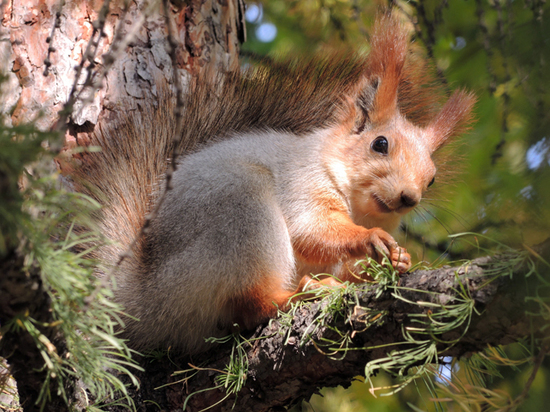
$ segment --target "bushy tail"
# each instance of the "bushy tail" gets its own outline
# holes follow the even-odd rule
[[[71,169],[69,175],[75,190],[93,198],[103,206],[95,217],[99,231],[115,242],[97,249],[93,254],[107,266],[115,265],[122,253],[126,252],[140,231],[145,219],[160,192],[164,174],[172,149],[175,135],[173,107],[172,100],[168,99],[150,110],[137,110],[124,114],[124,118],[102,125],[91,137],[89,148],[100,147],[99,151],[89,150],[80,156],[80,165]],[[140,248],[139,240],[135,247]]]

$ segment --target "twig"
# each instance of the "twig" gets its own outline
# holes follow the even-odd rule
[[[528,379],[522,392],[504,411],[509,411],[513,410],[527,398],[529,391],[540,368],[549,349],[548,347],[542,347],[534,360],[534,365],[531,374]]]
[[[54,25],[53,25],[50,36],[45,40],[48,45],[47,55],[44,61],[45,68],[44,69],[43,76],[48,76],[51,65],[51,58],[50,60],[51,53],[55,52],[56,50],[53,44],[54,34],[55,34],[55,30],[59,28],[60,24],[61,12],[65,4],[65,0],[60,0],[59,8],[55,15]]]

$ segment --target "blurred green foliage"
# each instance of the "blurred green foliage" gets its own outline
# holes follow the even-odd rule
[[[368,30],[380,8],[394,6],[409,24],[414,39],[436,70],[446,89],[464,88],[474,91],[478,97],[475,126],[454,147],[450,169],[455,172],[449,181],[436,179],[433,193],[428,193],[423,208],[406,219],[399,241],[420,260],[435,262],[470,258],[487,253],[488,241],[480,236],[472,242],[453,241],[447,235],[465,232],[476,232],[515,248],[539,243],[550,237],[550,23],[550,3],[540,0],[432,0],[418,1],[306,0],[261,2],[261,18],[248,22],[248,41],[243,47],[243,54],[275,57],[283,54],[300,55],[328,48],[351,48],[361,51],[368,50]],[[340,388],[322,390],[324,398],[313,398],[303,411],[376,411],[415,410],[409,403],[423,410],[442,410],[429,399],[433,396],[420,381],[417,389],[411,385],[395,396],[375,399],[363,384],[356,381],[347,392]],[[503,399],[513,398],[522,391],[530,371],[529,363],[515,368],[498,369],[502,377],[495,377],[491,389],[503,391]],[[550,402],[550,394],[544,390],[548,385],[550,363],[546,360],[533,383],[529,398],[518,410],[544,410]],[[255,32],[265,21],[275,24],[278,36],[271,42],[261,42]],[[476,410],[472,405],[464,407],[449,403],[449,410]],[[452,379],[464,378],[465,368],[461,365]],[[380,375],[379,386],[390,385],[389,377]],[[506,349],[513,356],[521,358],[518,347]],[[492,406],[489,410],[498,410],[498,406]]]
[[[60,133],[39,131],[34,122],[13,125],[6,121],[6,116],[0,115],[0,262],[1,290],[2,308],[0,315],[0,353],[8,360],[36,353],[29,345],[33,344],[45,363],[36,362],[36,373],[44,377],[43,385],[37,388],[36,410],[43,410],[56,392],[64,401],[70,402],[72,387],[77,379],[92,397],[86,400],[87,411],[97,410],[95,404],[109,397],[133,408],[132,399],[127,396],[127,384],[119,378],[124,375],[128,376],[134,386],[138,384],[131,371],[139,367],[132,358],[132,352],[121,338],[115,335],[115,329],[121,323],[121,307],[112,301],[112,292],[109,283],[94,276],[96,262],[90,259],[91,244],[101,244],[106,241],[94,230],[90,215],[101,206],[84,195],[67,191],[62,186],[54,165],[54,152],[47,149],[60,140]],[[5,369],[4,359],[0,359],[0,410],[20,410],[17,392]],[[35,272],[39,274],[40,282],[33,283],[32,288],[42,288],[49,298],[43,314],[40,304],[34,305],[25,289],[31,282],[24,283]],[[18,351],[4,347],[6,341],[11,342],[18,340]],[[0,75],[0,87],[5,79]],[[31,341],[23,339],[28,334]]]

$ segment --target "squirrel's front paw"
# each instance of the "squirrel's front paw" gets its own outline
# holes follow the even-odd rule
[[[411,258],[405,248],[400,247],[393,237],[383,230],[378,228],[369,229],[369,236],[366,242],[366,253],[380,262],[384,256],[389,257],[394,268],[400,273],[405,273],[411,268]]]
[[[400,273],[405,273],[410,269],[411,265],[411,259],[410,254],[407,253],[406,249],[398,246],[391,250],[391,261],[394,268]]]

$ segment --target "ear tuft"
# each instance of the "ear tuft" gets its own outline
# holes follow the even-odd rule
[[[448,142],[449,138],[462,134],[468,129],[473,119],[472,109],[477,99],[473,93],[462,90],[457,90],[452,95],[432,121],[429,124],[427,128],[428,136],[431,142],[432,150],[436,150]]]
[[[398,19],[395,13],[390,10],[377,18],[370,41],[371,49],[369,56],[369,77],[372,81],[377,78],[379,82],[374,100],[373,111],[370,119],[375,122],[384,122],[395,116],[397,109],[398,88],[401,80],[409,46],[409,31]]]

